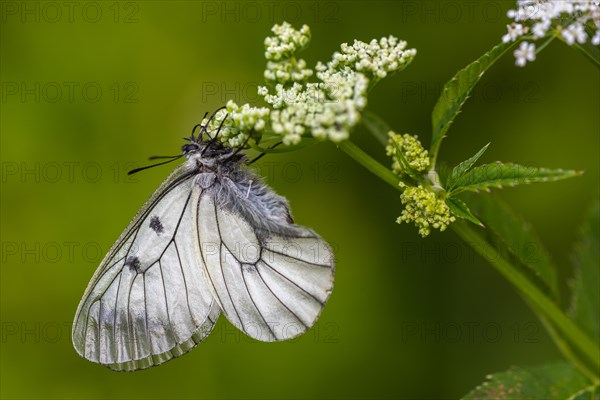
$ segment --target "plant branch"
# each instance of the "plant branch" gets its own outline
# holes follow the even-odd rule
[[[576,349],[590,361],[595,370],[600,369],[600,360],[596,357],[600,352],[599,346],[583,332],[579,328],[572,320],[565,315],[559,307],[531,282],[515,267],[509,262],[476,231],[465,223],[459,221],[451,225],[454,231],[470,246],[498,270],[522,295],[545,323],[561,331],[568,340],[569,345]],[[351,142],[347,140],[337,146],[360,164],[396,189],[400,189],[398,185],[400,181],[398,177]],[[569,346],[561,340],[559,341],[557,335],[549,329],[550,333],[561,352],[587,375],[591,372],[586,368],[580,368],[585,364],[576,358],[575,353],[571,351]]]
[[[599,60],[593,56],[590,52],[578,43],[574,43],[573,46],[581,52],[596,68],[600,69],[600,60]]]
[[[584,364],[572,350],[570,346],[561,336],[554,326],[542,315],[538,309],[538,316],[545,328],[563,356],[585,375],[596,385],[600,385],[600,378]],[[534,306],[528,303],[530,307],[534,308]]]
[[[600,369],[600,361],[597,357],[600,352],[599,346],[583,332],[579,328],[573,321],[564,314],[561,309],[531,282],[517,269],[501,256],[499,252],[493,247],[478,233],[465,223],[459,222],[450,225],[455,232],[491,264],[534,306],[534,310],[537,311],[557,328],[568,339],[570,344],[586,357],[596,370]]]
[[[536,54],[540,52],[546,48],[557,36],[555,35],[550,35],[552,36],[548,37],[546,41],[536,48]]]
[[[400,190],[399,184],[400,180],[394,173],[375,160],[353,143],[348,140],[345,140],[338,145],[338,147],[356,161],[378,177],[392,186],[396,189]]]
[[[588,50],[579,44],[580,43],[575,42],[571,44],[567,43],[563,36],[557,30],[544,44],[537,48],[536,53],[538,53],[546,47],[553,39],[557,38],[564,43],[571,47],[573,47],[580,51],[595,67],[600,69],[600,60],[589,52]]]

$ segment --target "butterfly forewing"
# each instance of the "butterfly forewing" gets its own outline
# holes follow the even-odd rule
[[[219,315],[219,308],[209,291],[203,278],[195,248],[191,240],[195,228],[192,217],[191,188],[194,176],[185,165],[176,170],[155,193],[138,214],[111,250],[96,272],[85,293],[77,311],[73,331],[73,342],[78,353],[88,359],[118,370],[134,370],[156,365],[189,351],[210,332]]]

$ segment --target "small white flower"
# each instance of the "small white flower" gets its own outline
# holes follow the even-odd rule
[[[535,60],[536,56],[536,48],[535,44],[526,42],[522,42],[519,48],[513,52],[516,59],[516,65],[522,67],[526,65],[527,61],[531,62]]]
[[[543,38],[546,34],[551,24],[550,20],[545,20],[545,21],[534,24],[532,28],[532,32],[535,39]]]
[[[521,36],[527,32],[527,28],[522,26],[522,24],[517,23],[513,23],[509,25],[507,25],[508,33],[504,35],[502,39],[504,43],[506,43],[510,41],[514,41]]]
[[[592,38],[591,42],[592,44],[597,46],[600,45],[600,30],[598,30]]]
[[[264,86],[258,86],[258,88],[257,92],[259,96],[263,96],[263,97],[267,95],[268,93],[268,88]]]
[[[584,44],[587,39],[587,34],[584,29],[582,25],[578,23],[570,24],[566,29],[564,29],[561,33],[567,44],[572,45],[577,41],[580,44]]]

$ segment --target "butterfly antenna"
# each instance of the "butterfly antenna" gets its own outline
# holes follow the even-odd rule
[[[176,159],[180,157],[181,157],[181,155],[177,155],[175,156],[151,156],[148,158],[149,160],[164,159]]]
[[[129,171],[127,175],[131,175],[147,169],[166,164],[174,161],[184,156],[183,155],[182,153],[181,155],[169,157],[170,156],[155,156],[153,157],[160,158],[171,158],[168,160],[160,163],[154,164],[147,166],[134,169]]]
[[[257,161],[268,153],[264,152],[258,156],[251,160],[247,163],[249,165]],[[282,142],[280,141],[269,147],[268,150],[273,149],[282,144]]]
[[[209,134],[207,130],[207,128],[209,124],[215,117],[218,112],[226,108],[227,107],[223,106],[214,111],[209,118],[206,124],[202,126],[202,130],[199,135],[199,137],[203,137],[201,136],[205,134],[212,140],[213,139]],[[225,120],[227,116],[223,119]]]
[[[222,120],[220,124],[214,137],[211,138],[209,144],[205,146],[201,153],[201,156],[204,155],[205,151],[209,148],[209,146],[215,143],[217,139],[223,125],[229,114],[226,114],[224,118]],[[224,107],[220,108],[223,109]]]
[[[195,132],[197,128],[202,127],[203,127],[201,123],[195,125],[192,130],[191,137],[192,141],[196,141],[195,136]],[[208,112],[205,112],[204,117],[203,115],[202,121],[204,121],[204,120],[208,114]]]
[[[214,137],[211,139],[211,143],[213,143],[215,142],[217,138],[219,133],[220,133],[222,127],[229,114],[227,113],[221,122]]]

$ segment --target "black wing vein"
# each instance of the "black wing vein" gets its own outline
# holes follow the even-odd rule
[[[220,255],[219,261],[224,284],[233,308],[237,316],[241,326],[243,326],[243,323],[235,304],[231,295],[227,281],[225,277],[223,265],[223,260]],[[219,252],[221,252],[221,246],[224,245],[221,238],[221,229],[217,212],[217,208],[216,203],[213,202],[214,206],[213,208],[217,229],[217,234],[221,241],[219,248]],[[245,332],[245,327],[244,330]]]
[[[194,320],[194,316],[192,312],[190,303],[189,298],[189,294],[188,287],[184,271],[183,270],[183,265],[176,241],[174,241],[174,245],[177,256],[177,259],[180,269],[184,285],[185,292],[186,296],[186,301],[188,309],[188,311],[192,320]]]
[[[278,251],[272,250],[271,249],[267,247],[267,251],[278,254],[286,258],[309,264],[314,266],[326,268],[331,268],[331,266],[329,265],[317,263],[310,262],[297,257],[292,256]]]
[[[130,306],[131,294],[136,278],[137,280],[138,274],[136,270],[135,274],[131,280],[131,283],[128,291],[127,300],[127,326],[130,338],[134,338],[134,330],[133,325],[131,322],[131,308]],[[127,343],[129,347],[129,354],[132,355],[135,353],[133,340],[128,340]]]
[[[324,303],[318,299],[312,294],[310,293],[305,289],[300,286],[295,282],[280,272],[275,269],[268,263],[263,259],[263,263],[271,270],[279,275],[297,287],[311,297],[320,304],[324,306]]]
[[[129,252],[138,235],[140,226],[158,203],[176,187],[183,183],[186,179],[191,179],[191,176],[197,173],[194,171],[190,171],[185,174],[177,178],[166,187],[145,209],[142,215],[140,215],[135,225],[131,229],[126,237],[121,241],[126,242],[131,236],[132,233],[134,236],[129,246],[126,254],[129,254]],[[118,248],[114,250],[118,251]]]
[[[122,274],[119,274],[119,281],[117,289],[117,292],[115,296],[115,303],[113,321],[113,339],[115,343],[116,344],[116,338],[117,314],[118,314],[117,309],[118,302],[120,290],[121,288],[122,278]],[[115,350],[118,346],[116,345]]]
[[[160,259],[156,262],[158,263],[161,277],[162,285],[164,293],[164,299],[166,311],[167,319],[169,326],[169,331],[168,329],[169,336],[171,336],[174,340],[174,342],[177,342],[172,332],[173,328],[170,317],[168,301],[167,296],[168,296],[165,283],[163,271],[162,266]]]
[[[278,301],[278,302],[286,308],[296,319],[299,322],[307,329],[309,328],[299,317],[298,315],[287,306],[271,288],[264,279],[259,269],[257,267],[256,270],[262,282],[263,282],[265,286]]]
[[[202,248],[200,237],[200,235],[199,224],[196,224],[196,228],[198,239],[198,245],[199,247],[202,260],[206,274],[206,276],[210,282],[213,289],[222,308],[223,306],[224,308],[224,304],[222,300],[221,300],[215,284],[206,266],[206,260],[203,253]],[[196,206],[197,211],[197,215],[198,214],[201,201],[201,196],[200,196]]]
[[[257,311],[263,321],[269,330],[272,336],[276,339],[277,339],[277,337],[272,329],[254,300],[252,295],[248,287],[244,274],[244,270],[240,263],[241,273],[242,279],[247,292],[250,299]]]

